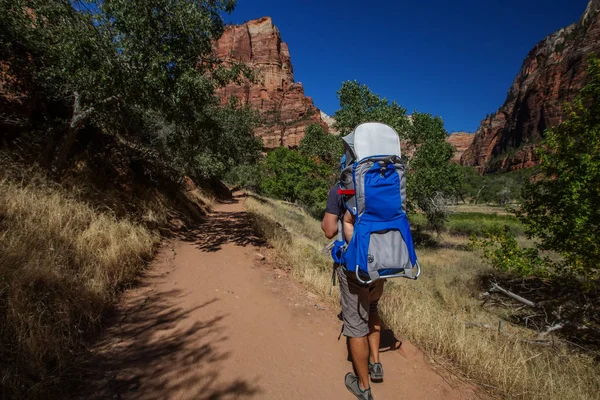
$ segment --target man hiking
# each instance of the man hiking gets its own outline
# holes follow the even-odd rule
[[[369,382],[381,382],[383,378],[383,369],[379,359],[379,350],[381,326],[377,307],[386,279],[395,278],[417,279],[421,273],[406,213],[406,184],[405,167],[401,157],[401,147],[399,135],[392,127],[378,122],[367,122],[359,125],[350,133],[342,138],[345,150],[341,158],[339,182],[330,189],[322,228],[327,238],[339,237],[332,243],[331,252],[340,285],[343,327],[356,375],[348,373],[345,378],[345,385],[358,399],[367,400],[373,399]]]
[[[383,378],[383,369],[379,357],[379,351],[381,327],[377,306],[383,291],[384,279],[380,279],[369,285],[363,285],[355,278],[354,274],[348,273],[343,266],[337,266],[337,274],[340,286],[342,313],[344,326],[343,333],[347,338],[352,360],[357,376],[352,373],[348,373],[345,378],[346,387],[359,399],[372,400],[369,376],[373,382],[381,382]],[[334,185],[329,192],[325,215],[322,221],[322,228],[327,238],[332,240],[338,233],[338,222],[345,220],[345,225],[352,224],[351,217],[347,212],[342,197],[338,192],[339,185]]]

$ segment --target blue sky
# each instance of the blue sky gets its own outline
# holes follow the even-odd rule
[[[422,0],[418,1],[302,0],[238,0],[236,11],[226,17],[227,22],[239,23],[264,16],[271,16],[290,49],[296,80],[303,83],[307,95],[312,97],[317,107],[332,115],[338,107],[336,92],[344,80],[357,80],[368,85],[374,92],[389,99],[395,99],[410,111],[416,110],[442,116],[448,131],[475,131],[483,118],[501,105],[529,50],[547,35],[578,20],[586,8],[587,0]]]

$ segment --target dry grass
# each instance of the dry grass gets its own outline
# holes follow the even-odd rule
[[[499,322],[498,317],[486,311],[477,297],[481,291],[478,278],[487,271],[475,254],[464,249],[467,238],[447,236],[441,238],[443,246],[433,249],[420,249],[418,253],[424,272],[419,281],[390,280],[379,308],[386,325],[421,347],[437,362],[453,366],[462,375],[479,383],[496,394],[513,399],[600,399],[599,367],[593,359],[562,347],[555,348],[535,346],[524,343],[522,339],[531,338],[535,333],[505,322],[502,334],[494,330],[466,326],[464,322],[478,322],[496,326]],[[246,205],[272,243],[291,266],[293,276],[330,301],[337,303],[337,291],[329,295],[331,284],[331,260],[317,250],[327,243],[320,230],[320,224],[301,210],[273,201],[260,202],[249,198]],[[278,224],[294,234],[287,233],[277,228]]]
[[[85,338],[98,329],[101,317],[115,299],[119,290],[133,281],[152,255],[160,237],[145,227],[125,219],[118,219],[108,212],[100,212],[85,203],[65,194],[61,188],[50,184],[29,172],[21,174],[30,178],[26,183],[7,177],[8,168],[1,168],[0,177],[0,392],[11,398],[55,398],[55,390],[68,374],[72,379],[77,373],[76,366],[84,351]],[[158,222],[165,218],[162,212],[149,209],[143,218]]]

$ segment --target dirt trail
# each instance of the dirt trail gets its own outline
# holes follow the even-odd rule
[[[240,202],[218,205],[212,216],[193,234],[165,245],[140,286],[126,293],[118,311],[117,322],[106,333],[96,352],[98,357],[92,369],[101,371],[102,377],[86,385],[84,398],[145,399],[353,399],[343,385],[343,377],[350,369],[344,340],[337,340],[341,324],[335,316],[336,312],[319,303],[315,295],[285,276],[284,272],[258,262],[256,254],[265,243],[255,236]],[[405,340],[400,349],[381,353],[387,381],[372,385],[375,399],[470,399],[479,398],[474,388],[446,374],[442,377],[432,369],[420,351]],[[382,345],[388,347],[391,337],[388,333]]]

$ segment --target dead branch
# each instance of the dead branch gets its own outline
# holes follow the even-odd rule
[[[564,326],[564,324],[562,323],[558,323],[552,326],[548,326],[545,331],[540,333],[538,336],[538,340],[540,340],[542,339],[551,333],[558,330],[562,329]]]
[[[490,325],[485,323],[479,322],[472,322],[468,321],[470,322],[465,322],[465,327],[474,327],[472,326],[480,327],[486,329],[495,329]]]
[[[479,198],[482,191],[486,186],[487,185],[483,185],[478,191],[475,198],[475,203],[477,206]]]
[[[489,292],[499,292],[506,295],[507,296],[528,306],[533,308],[537,308],[538,306],[537,304],[522,297],[503,288],[498,285],[495,282],[489,290]]]
[[[72,148],[75,143],[79,131],[85,123],[95,111],[96,107],[90,107],[82,111],[81,96],[77,91],[73,91],[73,106],[72,115],[66,135],[62,144],[58,150],[58,154],[55,160],[55,164],[53,168],[53,173],[57,173],[61,171]],[[111,105],[119,101],[119,96],[112,96],[100,101],[98,105]]]

